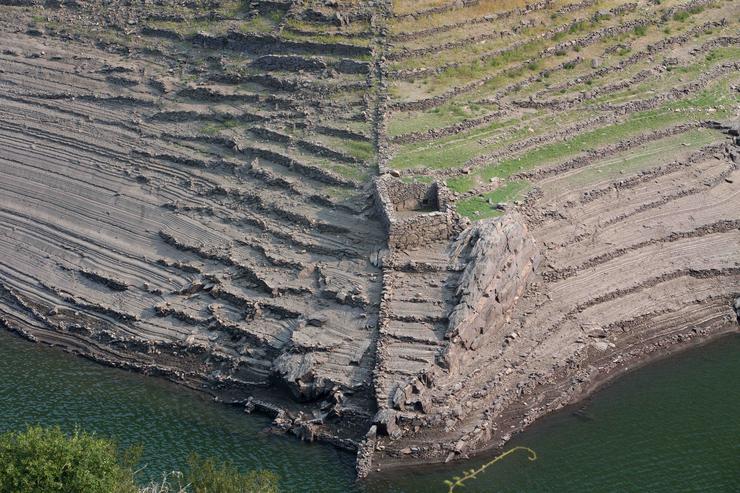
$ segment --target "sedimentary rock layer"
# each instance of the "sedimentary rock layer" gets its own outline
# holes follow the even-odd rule
[[[350,424],[368,422],[373,413],[369,382],[373,367],[380,271],[369,259],[386,244],[384,235],[361,188],[368,164],[356,148],[370,147],[362,90],[368,83],[367,70],[347,69],[366,47],[288,42],[260,33],[263,44],[202,48],[202,41],[162,41],[161,33],[140,35],[165,8],[142,5],[105,7],[94,2],[71,7],[30,10],[2,6],[0,161],[2,180],[0,191],[0,309],[4,325],[33,338],[67,347],[99,360],[162,375],[193,385],[205,385],[227,398],[267,397],[293,412],[305,411],[342,414]],[[75,30],[83,23],[109,26],[93,44],[83,33],[62,31],[64,21]],[[234,23],[248,22],[261,14],[236,12]],[[340,434],[346,439],[363,430],[360,424]],[[38,34],[19,20],[38,25]],[[288,16],[278,5],[271,11]],[[342,146],[343,139],[357,146]]]
[[[307,440],[324,440],[358,452],[358,474],[399,464],[457,459],[503,442],[542,415],[585,396],[600,383],[646,360],[736,329],[740,287],[740,195],[738,167],[738,13],[735,3],[704,0],[636,1],[500,0],[289,1],[0,1],[0,321],[8,330],[106,363],[168,378],[273,417],[275,426]]]

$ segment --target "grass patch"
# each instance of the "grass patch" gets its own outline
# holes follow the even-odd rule
[[[526,190],[531,186],[529,182],[521,180],[515,180],[506,183],[502,186],[491,192],[487,193],[482,196],[477,196],[462,200],[456,203],[456,209],[459,214],[474,220],[478,220],[498,216],[502,214],[501,210],[496,208],[496,204],[510,202],[516,199]]]
[[[648,143],[620,154],[603,159],[573,174],[566,175],[554,182],[550,182],[542,189],[549,188],[556,190],[566,184],[568,188],[585,185],[607,179],[614,179],[624,172],[633,172],[670,161],[676,158],[676,151],[688,152],[698,149],[703,146],[721,140],[723,137],[721,133],[715,130],[699,128],[690,131],[656,141]]]
[[[638,134],[663,128],[683,122],[708,118],[720,120],[732,115],[731,106],[740,99],[730,93],[728,78],[722,80],[712,88],[704,91],[691,98],[672,102],[657,109],[632,114],[626,121],[578,135],[569,140],[552,144],[530,151],[517,158],[512,158],[482,169],[475,176],[467,175],[459,178],[448,180],[448,186],[458,192],[465,192],[473,188],[478,183],[487,181],[495,177],[506,178],[514,174],[565,159],[596,147],[622,140]],[[715,112],[707,113],[708,108],[713,108]]]
[[[459,135],[454,135],[433,141],[403,146],[396,156],[391,160],[390,166],[399,169],[404,169],[422,166],[437,169],[456,167],[462,166],[465,162],[486,150],[501,144],[497,136],[503,133],[506,127],[516,124],[519,120],[510,120],[495,122],[482,128],[477,128]],[[522,137],[528,132],[524,129],[513,130],[510,135],[506,135],[506,139],[516,139]],[[489,143],[484,139],[495,139]]]
[[[468,104],[455,102],[451,102],[423,112],[409,112],[393,114],[390,119],[388,132],[391,137],[443,127],[464,121],[464,120],[483,116],[489,111],[495,110],[495,105]]]
[[[360,182],[366,181],[368,177],[367,169],[356,166],[341,164],[325,161],[324,161],[319,165],[345,178]]]
[[[487,180],[493,177],[506,177],[518,172],[534,168],[543,163],[565,158],[580,153],[598,146],[626,138],[645,131],[654,130],[702,116],[696,114],[689,117],[684,112],[676,113],[667,108],[664,110],[655,110],[635,115],[626,122],[587,133],[565,142],[550,145],[526,154],[519,158],[501,162],[498,166],[485,168],[481,173],[481,179]],[[678,109],[682,106],[687,107],[693,103],[683,101],[683,105],[676,105],[673,109]],[[703,98],[699,97],[692,101],[699,104]],[[711,105],[711,100],[705,99],[709,104],[701,105],[705,107]]]
[[[351,156],[364,161],[370,160],[374,155],[374,150],[372,142],[352,140],[350,139],[343,139],[343,147]]]
[[[486,199],[479,197],[473,197],[473,198],[462,200],[456,204],[456,211],[462,216],[470,218],[472,220],[478,220],[500,216],[504,212],[489,204]]]
[[[259,15],[244,21],[239,25],[239,29],[243,32],[247,33],[252,32],[265,33],[274,31],[282,19],[283,13],[280,11],[274,11],[267,15]]]
[[[241,124],[238,120],[234,119],[230,119],[220,122],[213,122],[205,124],[201,129],[201,132],[210,135],[214,135],[223,130],[235,128]]]

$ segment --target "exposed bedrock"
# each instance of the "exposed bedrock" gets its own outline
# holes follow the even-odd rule
[[[453,257],[466,256],[463,261],[467,264],[462,274],[457,291],[459,301],[449,316],[448,336],[450,343],[441,357],[441,364],[448,369],[450,378],[461,373],[461,368],[468,363],[467,354],[484,346],[484,340],[501,329],[514,306],[524,291],[540,261],[538,249],[521,216],[509,214],[499,219],[482,221],[465,231],[453,246]]]
[[[738,127],[737,16],[732,3],[701,0],[614,2],[534,0],[529,2],[427,1],[220,0],[135,2],[0,0],[0,325],[34,341],[55,345],[103,363],[167,378],[273,418],[275,426],[308,441],[321,440],[358,452],[358,474],[393,465],[460,459],[485,448],[500,445],[540,417],[589,394],[599,383],[668,352],[737,330],[740,313],[740,161]]]

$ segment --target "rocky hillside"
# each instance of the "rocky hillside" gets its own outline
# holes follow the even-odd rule
[[[738,328],[731,306],[740,293],[740,127],[740,6],[730,0],[463,0],[324,1],[314,0],[0,1],[0,321],[12,331],[110,364],[169,378],[275,417],[275,424],[308,440],[325,440],[358,452],[359,474],[400,463],[455,459],[504,441],[538,417],[571,402],[641,361]]]

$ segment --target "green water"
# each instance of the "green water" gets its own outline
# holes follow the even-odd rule
[[[536,449],[540,459],[528,463],[524,454],[509,457],[460,490],[470,492],[680,492],[685,491],[740,492],[740,335],[733,335],[707,346],[683,353],[629,374],[581,405],[577,414],[570,409],[547,418],[511,442]],[[26,423],[57,424],[68,430],[79,424],[82,428],[116,438],[123,446],[138,442],[145,446],[145,475],[181,468],[189,452],[230,459],[243,468],[267,468],[278,472],[284,492],[444,492],[443,479],[484,463],[486,456],[450,466],[429,466],[385,473],[359,484],[353,480],[353,456],[323,445],[299,443],[294,439],[263,432],[269,421],[259,416],[246,416],[237,409],[214,404],[201,395],[158,380],[100,366],[58,351],[28,343],[0,331],[0,431],[22,428]]]

